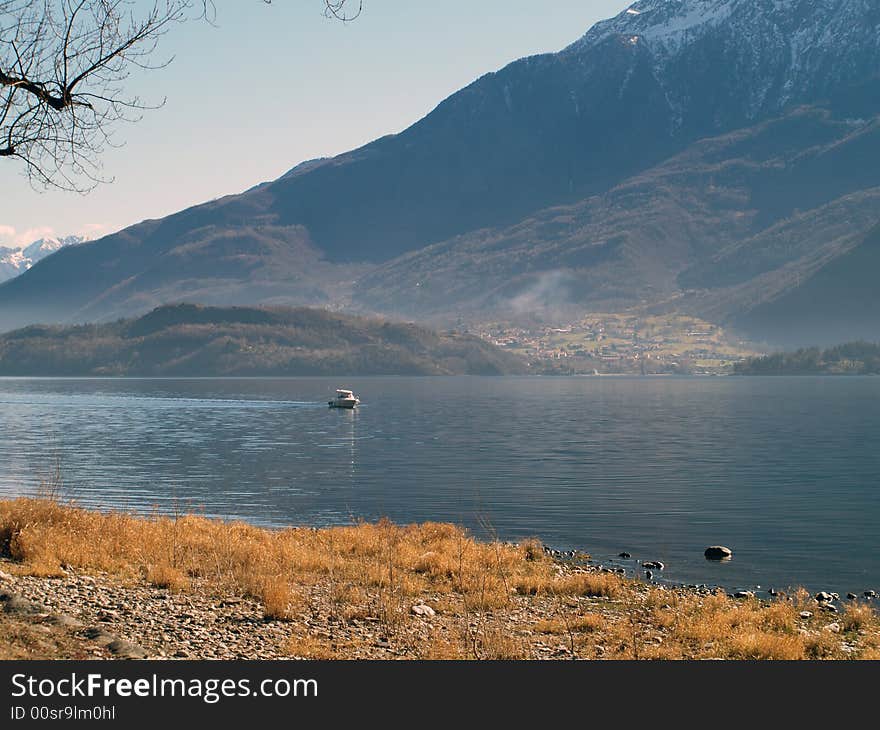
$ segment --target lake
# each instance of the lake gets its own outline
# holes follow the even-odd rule
[[[553,548],[588,550],[596,560],[637,569],[636,559],[665,562],[664,580],[742,588],[803,586],[841,592],[880,588],[880,378],[654,378],[622,377],[548,378],[388,378],[196,379],[0,379],[0,495],[34,494],[59,464],[64,494],[87,506],[170,512],[179,509],[269,525],[328,525],[386,516],[397,522],[450,521],[466,525],[476,533],[514,540],[536,535]],[[335,387],[352,387],[364,403],[355,413],[326,407]],[[734,560],[723,564],[706,562],[702,550],[716,543],[734,549]],[[633,561],[614,561],[622,550],[633,554]]]

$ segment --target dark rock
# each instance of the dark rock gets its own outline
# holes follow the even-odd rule
[[[662,562],[658,561],[647,561],[642,563],[642,567],[649,569],[664,570],[665,566]]]
[[[855,600],[859,597],[854,593],[850,592],[847,595],[847,599],[850,600]]]
[[[88,627],[81,633],[85,638],[90,639],[101,645],[108,645],[117,639],[100,627]]]
[[[108,644],[107,648],[116,656],[123,659],[147,659],[148,653],[144,648],[130,642],[120,639],[115,639]]]
[[[834,596],[828,592],[822,591],[818,593],[814,597],[817,602],[829,602],[834,600]]]
[[[74,630],[79,630],[85,625],[80,621],[66,614],[54,614],[46,617],[46,622],[59,627]]]
[[[4,611],[9,614],[16,615],[35,615],[48,612],[46,608],[40,604],[29,600],[17,594],[7,594],[7,598],[0,597],[0,601],[4,601]]]
[[[630,553],[626,552],[623,552],[619,553],[618,557],[624,559],[629,559],[632,557]]]
[[[754,598],[755,596],[754,592],[746,590],[741,590],[734,593],[734,598],[743,599]]]
[[[863,594],[865,598],[870,599],[871,599],[875,598],[877,594],[874,590],[865,590]]]
[[[713,560],[718,561],[730,559],[732,556],[732,550],[723,546],[710,546],[704,551],[704,555],[707,560]]]
[[[653,579],[653,572],[650,570],[646,570],[645,573],[645,577],[649,580]]]

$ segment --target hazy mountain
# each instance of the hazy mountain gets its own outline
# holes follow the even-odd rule
[[[0,246],[0,282],[4,281],[19,275],[44,258],[64,247],[81,243],[88,239],[78,236],[72,235],[55,238],[41,238],[23,247],[6,247]]]
[[[796,262],[802,278],[851,246],[880,220],[880,139],[876,122],[856,121],[817,107],[800,107],[787,115],[728,134],[701,140],[663,163],[634,176],[606,192],[573,204],[545,209],[511,226],[478,230],[394,259],[358,280],[355,300],[379,310],[425,316],[462,309],[496,313],[536,310],[551,314],[667,302],[724,323],[758,301],[781,293],[797,282],[785,269]],[[760,291],[745,290],[760,282]]]
[[[591,30],[560,53],[525,58],[475,81],[409,129],[338,157],[303,163],[276,181],[59,253],[0,288],[0,328],[36,321],[84,321],[143,311],[161,303],[184,298],[207,303],[333,304],[410,316],[441,317],[492,310],[513,315],[538,308],[549,316],[598,307],[685,307],[764,334],[762,317],[771,317],[805,282],[826,291],[818,271],[851,249],[880,219],[874,189],[880,186],[877,133],[880,116],[880,5],[874,0],[645,0]],[[826,300],[815,294],[803,298],[809,307]]]
[[[315,309],[253,308],[212,308],[184,304],[161,307],[140,318],[98,325],[62,326],[33,326],[0,336],[0,374],[37,376],[118,375],[164,376],[351,375],[439,375],[466,374],[490,375],[525,372],[528,368],[522,359],[474,336],[436,332],[416,325],[343,315]]]

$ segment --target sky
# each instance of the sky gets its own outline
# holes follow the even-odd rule
[[[0,246],[22,246],[44,236],[83,234],[93,238],[276,178],[302,161],[345,152],[386,134],[400,132],[430,112],[441,101],[480,76],[526,55],[557,51],[579,38],[596,21],[615,15],[632,3],[624,0],[419,0],[365,0],[362,15],[347,25],[323,18],[321,0],[276,0],[269,6],[254,0],[215,0],[218,15],[214,25],[195,21],[176,26],[163,40],[156,59],[174,56],[169,67],[132,77],[129,90],[152,104],[165,103],[136,124],[117,127],[115,140],[124,145],[103,155],[103,175],[114,180],[86,194],[33,190],[18,164],[0,158]]]

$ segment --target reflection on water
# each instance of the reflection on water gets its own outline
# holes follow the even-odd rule
[[[450,520],[475,528],[487,521],[505,539],[537,535],[553,546],[585,548],[603,560],[622,551],[667,563],[670,579],[743,586],[804,584],[842,591],[879,587],[877,478],[880,473],[880,379],[606,378],[412,378],[233,380],[0,379],[0,495],[33,492],[59,459],[66,490],[84,504],[146,511],[173,509],[175,504],[213,516],[240,518],[265,524],[331,524],[387,516],[397,521]],[[339,385],[352,387],[364,400],[359,410],[328,409],[326,402]],[[706,545],[721,543],[734,548],[734,560],[726,565],[706,564],[701,555]]]

